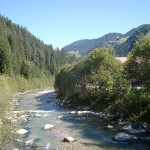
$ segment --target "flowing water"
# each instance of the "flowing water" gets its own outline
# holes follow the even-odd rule
[[[60,150],[119,150],[123,149],[134,150],[145,150],[149,149],[150,145],[138,141],[130,143],[123,142],[125,143],[120,143],[116,141],[112,138],[115,134],[119,132],[117,125],[113,124],[114,128],[112,129],[106,130],[104,127],[110,123],[106,123],[99,119],[94,119],[86,116],[70,114],[70,110],[64,107],[57,104],[55,100],[55,95],[54,91],[49,91],[37,92],[29,92],[24,94],[20,94],[18,98],[19,105],[15,109],[14,113],[22,113],[23,115],[27,114],[28,121],[21,123],[21,127],[28,130],[30,132],[23,137],[23,141],[25,142],[32,139],[37,139],[34,143],[40,147],[37,149]],[[62,141],[66,136],[70,136],[76,139],[76,142],[70,144]],[[54,125],[54,129],[48,130],[43,129],[46,124],[50,124]],[[65,116],[63,121],[56,118],[60,115]],[[35,114],[40,114],[40,117],[35,117]],[[28,149],[23,147],[19,149],[25,150]]]

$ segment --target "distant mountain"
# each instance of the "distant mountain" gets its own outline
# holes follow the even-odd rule
[[[108,34],[107,34],[97,39],[90,39],[92,40],[87,39],[81,40],[74,42],[73,43],[68,45],[62,48],[67,52],[68,52],[72,51],[79,52],[79,54],[83,56],[86,55],[95,48],[98,47],[104,46],[106,42],[107,45],[108,42],[112,42],[111,45],[113,45],[113,41],[115,41],[120,37],[123,35],[119,33],[110,33]]]
[[[79,56],[79,54],[82,56],[86,55],[95,48],[100,47],[111,47],[115,50],[117,55],[120,56],[126,56],[131,49],[133,48],[134,44],[141,34],[146,35],[150,32],[150,25],[148,24],[145,25],[142,25],[138,27],[131,30],[125,34],[117,33],[109,33],[97,39],[95,39],[89,40],[91,39],[80,40],[72,43],[62,48],[67,52],[77,53]]]
[[[147,36],[145,35],[149,35],[150,31],[150,25],[148,24],[144,25],[142,25],[138,27],[131,30],[124,35],[120,38],[118,40],[126,39],[125,41],[115,46],[115,49],[118,56],[126,56],[128,53],[129,52],[133,49],[134,45],[138,38],[142,35]]]

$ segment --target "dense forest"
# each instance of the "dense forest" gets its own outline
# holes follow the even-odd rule
[[[0,67],[0,73],[2,74],[15,75],[21,75],[26,78],[38,77],[49,74],[54,75],[59,67],[64,64],[69,63],[75,60],[74,56],[70,57],[62,50],[56,49],[58,50],[53,49],[52,45],[47,45],[45,44],[40,40],[31,34],[27,29],[13,23],[8,19],[2,16],[0,16]]]
[[[65,104],[69,103],[76,107],[81,105],[86,106],[90,106],[90,109],[94,110],[93,109],[113,114],[123,113],[125,117],[131,120],[137,120],[135,119],[144,120],[150,122],[149,118],[150,112],[150,80],[149,76],[150,72],[150,37],[141,37],[136,43],[132,51],[128,57],[128,62],[124,65],[119,62],[116,58],[113,51],[108,48],[98,48],[93,51],[87,56],[83,57],[80,61],[75,64],[67,66],[61,70],[56,77],[55,83],[55,87],[57,91],[57,95],[62,99]],[[131,84],[130,82],[132,78],[136,79],[138,81],[137,84]],[[138,87],[140,83],[140,88]]]

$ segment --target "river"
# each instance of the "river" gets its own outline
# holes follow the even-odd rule
[[[47,90],[39,92],[35,91],[19,94],[18,99],[18,103],[19,103],[16,107],[14,111],[18,115],[26,115],[26,118],[28,118],[28,121],[20,123],[21,128],[24,128],[30,132],[23,136],[22,137],[23,142],[25,142],[32,139],[36,139],[34,144],[39,146],[36,149],[34,145],[34,147],[26,148],[19,144],[19,150],[25,150],[29,149],[31,150],[37,149],[60,150],[124,150],[122,149],[131,150],[145,150],[150,149],[148,144],[139,141],[130,143],[122,142],[121,143],[114,140],[113,141],[113,137],[119,132],[118,125],[112,124],[115,127],[111,129],[104,129],[108,125],[108,121],[107,123],[99,119],[98,119],[70,113],[72,111],[68,108],[58,105],[55,100],[55,92],[52,90]],[[68,136],[73,137],[76,141],[72,143],[63,142],[64,137]],[[43,130],[45,124],[50,124],[54,125],[54,128],[50,130]],[[60,115],[64,116],[64,120],[61,120],[56,117],[60,116]],[[35,114],[40,114],[41,116],[35,118]]]

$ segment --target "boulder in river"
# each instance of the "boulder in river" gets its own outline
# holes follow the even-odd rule
[[[105,128],[110,129],[114,128],[113,127],[112,125],[109,125]]]
[[[64,116],[60,115],[61,116],[57,116],[57,119],[62,120],[64,120]]]
[[[134,136],[134,137],[130,135],[123,132],[119,132],[121,133],[117,133],[114,137],[115,140],[123,142],[128,142],[134,139],[138,139]]]
[[[51,124],[47,124],[44,126],[44,130],[51,129],[55,127]]]
[[[41,114],[36,113],[34,116],[35,117],[41,117]]]
[[[132,124],[133,128],[136,129],[140,130],[144,130],[148,128],[148,124],[145,122],[136,122]]]
[[[120,129],[124,131],[129,131],[133,129],[131,124],[128,124],[124,126]]]
[[[20,129],[16,132],[19,134],[23,135],[29,132],[25,129]]]
[[[71,137],[66,137],[62,140],[65,142],[69,142],[69,143],[77,141],[73,138]]]
[[[35,141],[35,139],[32,139],[27,141],[26,140],[25,145],[32,145]]]
[[[72,114],[76,114],[78,112],[74,111],[69,112]]]

